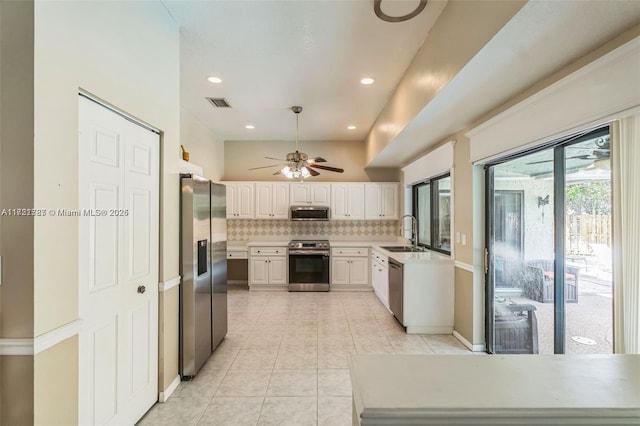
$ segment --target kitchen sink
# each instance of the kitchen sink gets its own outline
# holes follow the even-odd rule
[[[421,248],[416,248],[412,246],[382,246],[381,248],[388,251],[393,252],[423,252],[425,251]]]

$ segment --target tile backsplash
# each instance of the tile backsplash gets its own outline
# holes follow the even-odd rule
[[[257,219],[227,219],[227,241],[272,240],[307,239],[316,238],[353,241],[364,240],[378,241],[395,240],[399,234],[399,220],[338,220],[305,222],[301,221]]]

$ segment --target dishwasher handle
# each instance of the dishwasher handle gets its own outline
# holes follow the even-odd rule
[[[389,267],[396,269],[401,269],[403,265],[400,263],[394,260],[389,259]]]

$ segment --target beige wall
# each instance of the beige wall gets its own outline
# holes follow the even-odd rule
[[[484,1],[450,0],[410,65],[390,100],[380,114],[366,139],[366,164],[370,163],[406,126],[456,75],[478,52],[515,14],[527,2],[523,1]]]
[[[454,236],[454,251],[456,260],[470,265],[473,264],[473,188],[471,184],[473,175],[473,167],[469,160],[469,155],[470,149],[469,140],[461,133],[455,135],[454,154],[453,182],[454,188],[454,204],[453,208],[454,220],[453,230]],[[455,235],[458,233],[465,234],[467,239],[467,245],[456,242]]]
[[[1,67],[0,80],[2,87],[0,94],[1,115],[0,136],[0,152],[1,188],[0,209],[33,208],[33,175],[34,171],[33,150],[34,97],[33,84],[33,3],[28,2],[1,2],[0,45]],[[33,235],[34,221],[32,216],[0,216],[1,231],[0,240],[0,253],[3,259],[3,276],[1,305],[0,338],[33,338]]]
[[[1,1],[0,6],[0,94],[0,209],[33,208],[33,96],[33,69],[34,65],[33,48],[33,3],[29,1],[19,2]],[[0,254],[2,258],[2,284],[0,288],[0,338],[32,338],[34,325],[33,312],[33,233],[34,221],[32,217],[0,216]],[[0,424],[33,424],[33,356],[0,356]]]
[[[17,356],[4,356],[0,357],[0,366],[2,369],[2,373],[3,400],[0,409],[0,424],[9,426],[18,425],[29,425],[34,424],[34,356]],[[56,384],[50,386],[57,391]]]
[[[346,181],[378,181],[399,181],[399,170],[394,168],[385,168],[365,169],[365,144],[360,141],[314,141],[312,142],[301,142],[300,150],[313,157],[319,156],[327,160],[326,165],[345,169],[343,174],[327,171],[320,171],[321,175],[309,179],[309,181],[323,181],[327,182]],[[275,167],[257,170],[247,170],[250,168],[278,164],[278,161],[267,159],[263,157],[285,158],[286,154],[295,150],[295,143],[291,141],[225,141],[224,156],[225,155],[223,180],[238,180],[267,181],[281,178],[272,175],[279,167]]]
[[[160,281],[178,276],[178,181],[180,112],[179,107],[179,29],[161,4],[149,2],[37,2],[35,9],[35,73],[32,85],[35,89],[34,113],[36,117],[31,134],[35,133],[35,148],[33,156],[35,162],[34,203],[38,208],[78,208],[78,91],[82,89],[163,131],[161,142],[161,260]],[[78,221],[73,218],[44,217],[36,219],[34,240],[35,306],[35,335],[39,335],[78,319]],[[61,410],[77,413],[77,380],[61,379],[53,372],[45,373],[45,368],[54,359],[62,372],[77,372],[77,339],[70,339],[36,355],[35,400],[35,418],[46,423],[50,415],[63,423],[70,419]],[[59,405],[60,394],[68,396],[67,404]],[[23,379],[12,383],[15,387],[23,386]]]
[[[34,424],[51,426],[58,425],[62,426],[78,424],[78,389],[75,385],[78,381],[78,336],[76,335],[35,356],[34,376],[36,380],[34,400],[36,409],[35,413]]]
[[[190,157],[189,161],[194,164],[202,167],[204,176],[214,181],[221,181],[224,173],[224,161],[225,145],[223,140],[187,111],[181,107],[180,134],[180,139],[186,150],[190,153]]]

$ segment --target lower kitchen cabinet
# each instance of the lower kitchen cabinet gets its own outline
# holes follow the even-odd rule
[[[249,264],[249,286],[251,290],[270,290],[279,289],[286,290],[288,285],[287,274],[287,263],[286,248],[280,247],[254,247],[250,249]]]
[[[385,307],[389,308],[389,280],[388,257],[373,248],[371,254],[371,281],[374,292]]]
[[[371,286],[369,282],[369,253],[368,248],[348,247],[350,248],[333,248],[331,252],[331,290],[371,290]]]

